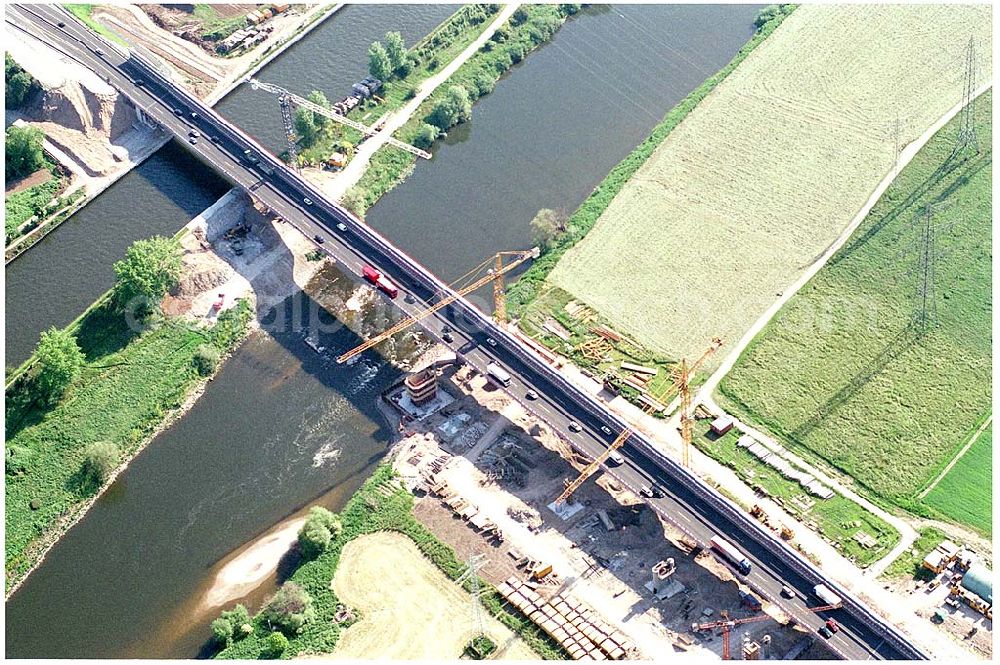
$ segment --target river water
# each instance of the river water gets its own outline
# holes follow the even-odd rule
[[[199,609],[200,599],[226,556],[312,502],[338,509],[381,457],[392,434],[374,407],[376,394],[399,375],[384,365],[336,366],[331,356],[356,340],[345,330],[320,335],[329,355],[316,355],[304,342],[307,327],[318,325],[315,315],[304,325],[255,333],[230,360],[190,413],[150,444],[7,604],[7,657],[193,657],[201,652],[213,614]],[[540,207],[574,209],[613,166],[647,134],[667,109],[727,62],[751,34],[756,6],[607,6],[594,8],[567,23],[548,46],[531,55],[474,108],[472,123],[456,130],[410,178],[370,210],[367,220],[444,278],[453,278],[498,250],[530,245],[529,220]],[[451,10],[430,16],[428,6],[407,6],[415,14],[404,17],[398,8],[374,26],[369,12],[382,11],[380,6],[349,7],[279,58],[259,76],[300,93],[319,87],[338,70],[346,78],[323,87],[332,99],[363,69],[367,44],[387,29],[409,27],[410,33],[423,34]],[[219,107],[270,146],[281,147],[281,135],[272,98],[241,89]],[[277,320],[303,320],[300,312],[316,309],[308,297],[301,293],[285,301]],[[353,65],[317,74],[332,49],[352,54]],[[247,598],[253,605],[274,585],[273,581]],[[350,34],[336,31],[351,18]]]

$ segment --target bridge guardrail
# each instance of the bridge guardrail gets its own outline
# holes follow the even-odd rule
[[[812,584],[824,583],[843,598],[844,606],[863,619],[900,652],[914,659],[927,660],[928,656],[909,642],[897,629],[838,583],[827,578],[801,555],[711,488],[700,478],[658,450],[642,432],[634,432],[629,439],[634,447],[672,476],[675,481],[683,482],[700,498],[742,529],[747,535]],[[282,178],[285,182],[299,192],[314,198],[314,203],[350,225],[355,234],[387,256],[394,259],[407,275],[430,291],[442,294],[452,294],[453,290],[407,254],[347,210],[328,201],[326,196],[239,128],[225,120],[213,109],[184,89],[168,81],[190,106],[197,108],[206,119],[219,118],[214,122],[236,142],[242,142],[255,149]],[[467,319],[475,322],[484,332],[488,331],[508,351],[570,395],[593,417],[604,424],[626,429],[631,426],[619,416],[609,410],[593,396],[579,388],[529,350],[510,333],[477,309],[463,297],[458,297],[453,304]],[[158,78],[163,79],[159,72],[133,53],[132,57]]]

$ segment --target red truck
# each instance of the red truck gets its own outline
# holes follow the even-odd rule
[[[363,277],[392,298],[398,297],[398,289],[394,283],[383,275],[377,270],[370,266],[364,265],[362,271]]]

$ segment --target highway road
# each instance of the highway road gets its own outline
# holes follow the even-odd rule
[[[199,100],[159,76],[137,58],[125,56],[54,5],[8,6],[8,21],[52,45],[104,78],[151,118],[178,137],[195,154],[319,244],[320,248],[348,270],[360,275],[362,265],[373,265],[391,277],[402,291],[393,303],[409,315],[421,311],[449,289],[351,214],[323,196],[255,142]],[[657,487],[663,496],[647,500],[651,507],[675,526],[704,545],[717,533],[731,541],[747,555],[753,565],[750,575],[736,577],[813,633],[831,616],[843,627],[826,644],[844,659],[861,660],[875,658],[906,660],[927,658],[908,639],[839,586],[826,580],[822,573],[729,502],[656,449],[640,434],[634,434],[621,451],[626,463],[606,470],[634,492],[645,486]],[[504,365],[515,379],[506,391],[558,431],[583,455],[595,458],[627,424],[605,408],[596,398],[586,395],[463,299],[421,322],[427,333],[440,342],[447,326],[455,339],[448,345],[481,373],[490,361]],[[811,590],[818,581],[824,581],[846,600],[843,608],[819,614],[807,609],[823,604]],[[780,596],[783,584],[794,590],[793,599]],[[573,434],[567,427],[572,420],[580,424],[583,431]],[[193,129],[200,134],[194,145],[188,140]],[[529,401],[527,392],[534,391],[539,397]],[[248,161],[246,150],[259,162]]]

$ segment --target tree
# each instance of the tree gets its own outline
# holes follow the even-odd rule
[[[124,259],[115,263],[114,268],[117,278],[115,294],[119,306],[131,306],[140,318],[148,314],[166,293],[178,283],[183,267],[180,244],[177,240],[160,236],[156,236],[150,239],[137,241],[130,246]]]
[[[392,74],[393,66],[385,48],[381,43],[376,41],[371,44],[368,54],[369,58],[369,73],[375,78],[386,82]]]
[[[252,633],[253,629],[249,612],[243,604],[237,604],[233,609],[222,612],[220,616],[211,623],[211,628],[215,641],[224,646],[232,645],[234,639],[240,639]]]
[[[754,24],[757,29],[761,28],[766,24],[784,12],[784,5],[773,4],[765,7],[759,11],[755,19]]]
[[[44,134],[40,129],[34,127],[13,125],[6,130],[5,141],[5,166],[8,179],[27,175],[41,168],[45,163],[42,145]]]
[[[525,7],[521,6],[513,12],[510,21],[513,26],[518,26],[524,23],[528,20],[529,16],[527,9]]]
[[[201,344],[195,349],[192,361],[200,376],[208,376],[214,371],[218,364],[220,356],[219,350],[213,344]]]
[[[233,638],[234,628],[230,621],[220,617],[212,621],[210,626],[215,642],[223,646],[228,646],[232,644]]]
[[[313,116],[313,124],[317,131],[327,133],[332,129],[334,122],[332,119],[317,113],[311,112]],[[328,99],[322,91],[312,90],[306,99],[327,110],[332,110],[332,106]]]
[[[298,535],[298,540],[303,556],[309,560],[315,558],[324,552],[332,540],[340,535],[342,531],[342,526],[338,517],[330,511],[320,506],[316,506],[311,509],[309,516]]]
[[[535,243],[545,249],[549,249],[558,236],[567,230],[568,217],[563,210],[541,209],[530,222]]]
[[[390,31],[385,34],[385,50],[389,59],[392,71],[396,72],[402,67],[407,64],[407,50],[403,39],[401,35],[398,31]]]
[[[262,609],[262,617],[271,625],[276,626],[284,632],[292,634],[297,634],[301,632],[305,624],[315,618],[316,612],[312,605],[312,600],[308,593],[299,585],[294,582],[286,582]]]
[[[86,484],[93,486],[99,486],[103,484],[118,465],[120,457],[120,450],[115,444],[105,441],[92,443],[86,448],[83,463],[81,469],[81,475]]]
[[[356,215],[363,218],[365,211],[365,193],[356,185],[349,188],[341,197],[340,202],[343,206]]]
[[[413,145],[417,147],[425,150],[429,149],[439,134],[438,128],[425,122],[417,129],[412,139]]]
[[[435,126],[442,131],[445,131],[454,125],[468,120],[471,116],[472,103],[467,90],[462,85],[455,85],[450,87],[442,98],[436,103],[431,112],[425,119],[428,123]]]
[[[295,113],[294,124],[296,132],[300,140],[304,145],[309,146],[313,144],[320,128],[317,121],[315,112],[307,108],[302,107],[298,107]]]
[[[18,108],[22,106],[27,97],[37,89],[38,85],[34,78],[29,74],[11,57],[9,53],[5,53],[5,100],[8,108]]]
[[[62,396],[71,383],[77,378],[84,363],[84,356],[74,336],[66,330],[59,330],[53,327],[41,334],[35,354],[37,366],[36,382],[43,398],[52,403]]]
[[[275,631],[269,634],[265,641],[264,655],[269,658],[277,658],[282,655],[289,645],[288,640],[284,634]]]

